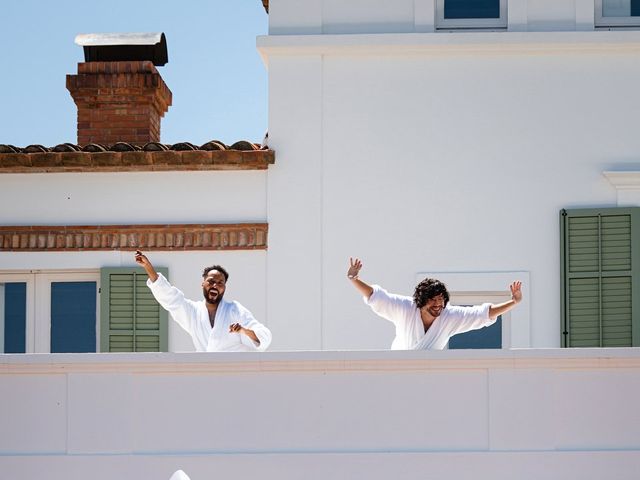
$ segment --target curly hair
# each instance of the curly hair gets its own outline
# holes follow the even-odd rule
[[[227,271],[222,266],[218,265],[214,265],[212,266],[206,267],[203,271],[202,278],[206,278],[209,272],[213,270],[215,270],[221,273],[222,273],[225,278],[225,282],[228,281],[229,275]]]
[[[443,295],[445,307],[449,301],[449,294],[444,283],[436,279],[426,278],[416,286],[413,297],[414,302],[417,308],[419,309],[426,305],[429,300],[439,295]]]

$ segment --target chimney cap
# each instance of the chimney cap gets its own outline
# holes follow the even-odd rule
[[[83,47],[86,62],[137,61],[145,60],[152,61],[155,66],[164,66],[168,61],[166,38],[164,33],[100,33],[80,34],[75,37],[75,43]]]

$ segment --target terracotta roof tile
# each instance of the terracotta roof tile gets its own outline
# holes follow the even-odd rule
[[[45,153],[51,151],[51,149],[38,144],[34,144],[28,146],[23,149],[22,148],[22,153]]]
[[[236,150],[247,151],[260,149],[256,145],[247,141],[238,141],[228,148],[232,150]]]
[[[56,152],[69,152],[80,151],[80,147],[77,145],[72,144],[68,143],[64,143],[53,147],[51,151]]]
[[[0,144],[0,154],[7,153],[20,153],[20,149],[12,145],[8,145]]]
[[[265,169],[275,162],[275,153],[266,146],[242,140],[228,146],[218,140],[212,140],[200,146],[187,142],[182,142],[171,145],[154,142],[139,146],[123,142],[118,142],[112,145],[89,144],[82,146],[64,142],[51,148],[36,144],[21,148],[12,145],[0,144],[0,173],[44,173],[67,172],[142,171],[226,170],[256,170]]]
[[[188,142],[183,142],[175,144],[171,147],[171,150],[178,151],[193,151],[198,149],[197,147],[192,144]]]
[[[211,140],[213,141],[208,142],[201,146],[202,151],[203,150],[209,151],[218,150],[225,150],[226,146],[221,142],[216,140]]]
[[[92,144],[85,145],[81,150],[84,152],[103,152],[107,151],[107,149],[104,145],[96,144],[92,143]]]
[[[142,146],[138,146],[127,142],[118,142],[111,145],[104,145],[92,143],[82,146],[69,143],[60,144],[52,147],[48,147],[38,144],[33,144],[22,148],[7,144],[0,144],[0,154],[7,153],[36,153],[59,152],[99,152],[110,151],[114,152],[135,151],[164,151],[168,150],[179,151],[185,151],[202,150],[206,151],[217,150],[239,150],[243,151],[258,150],[264,150],[269,148],[260,144],[242,140],[236,142],[229,146],[218,140],[212,140],[200,146],[187,142],[181,142],[174,144],[164,144],[157,142],[149,142]]]

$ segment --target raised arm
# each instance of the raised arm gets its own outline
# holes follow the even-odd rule
[[[522,289],[521,291],[522,283],[519,281],[514,281],[510,286],[511,296],[511,300],[498,304],[492,304],[489,309],[489,318],[494,319],[503,314],[506,313],[515,307],[522,299]]]
[[[358,291],[367,299],[371,296],[373,292],[373,288],[369,285],[363,281],[359,279],[359,273],[363,265],[360,259],[356,258],[354,259],[350,257],[350,266],[347,273],[347,277]]]
[[[135,261],[144,268],[151,282],[155,282],[159,276],[153,266],[146,256],[142,254],[141,250],[137,250],[135,254]]]

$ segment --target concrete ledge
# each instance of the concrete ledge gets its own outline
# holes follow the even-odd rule
[[[635,348],[595,349],[530,349],[496,350],[406,351],[305,351],[246,353],[211,353],[195,352],[173,353],[130,353],[44,354],[0,354],[0,373],[26,373],[41,374],[90,372],[95,373],[127,372],[132,373],[189,373],[296,372],[353,372],[374,371],[385,372],[453,370],[510,369],[593,369],[640,368],[640,349]]]
[[[250,454],[214,455],[199,454],[179,455],[56,455],[0,456],[0,470],[9,478],[40,480],[44,471],[48,480],[64,480],[88,478],[95,480],[133,479],[156,480],[167,480],[175,470],[182,469],[194,480],[257,478],[268,480],[291,480],[310,479],[353,480],[357,479],[378,480],[414,480],[418,478],[462,480],[532,480],[565,478],[635,480],[640,463],[638,451],[592,451],[588,452],[455,452],[399,453],[395,452],[339,453]]]
[[[457,54],[518,54],[530,54],[535,55],[573,53],[596,54],[615,53],[640,54],[640,31],[542,32],[486,32],[453,32],[381,34],[317,35],[278,35],[258,36],[257,41],[257,48],[265,60],[271,55],[289,55],[370,54],[374,50],[378,54],[400,54],[417,53],[437,56]]]

